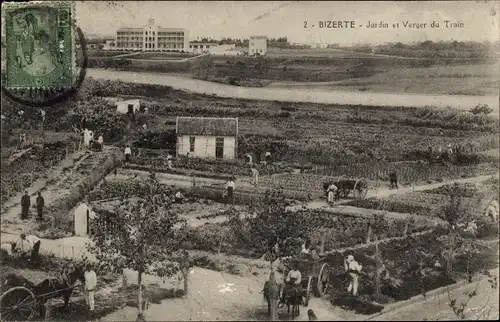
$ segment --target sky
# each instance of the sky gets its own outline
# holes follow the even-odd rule
[[[141,27],[147,24],[149,19],[154,19],[155,24],[164,28],[184,28],[189,30],[190,40],[201,38],[247,38],[252,35],[265,35],[271,38],[287,36],[290,42],[305,43],[335,43],[344,45],[361,43],[378,44],[388,42],[398,42],[407,43],[429,40],[435,41],[446,40],[469,41],[497,41],[499,37],[499,23],[500,9],[499,2],[487,1],[400,2],[392,1],[359,1],[355,2],[339,1],[197,1],[105,1],[99,2],[85,1],[76,3],[75,13],[78,25],[86,35],[99,36],[116,36],[116,29],[123,27]],[[318,28],[320,20],[330,20],[355,21],[356,28],[330,29]],[[364,26],[370,22],[378,23],[384,21],[390,26],[386,29],[368,29]],[[427,23],[426,28],[412,29],[402,26],[405,21],[420,23]],[[464,23],[462,28],[445,28],[445,20]],[[433,21],[439,22],[440,28],[429,28]],[[400,28],[393,28],[393,24],[399,23]],[[306,20],[308,28],[303,28]]]

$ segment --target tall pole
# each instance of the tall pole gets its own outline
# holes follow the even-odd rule
[[[44,127],[45,115],[45,111],[41,109],[40,108],[40,112],[42,117],[42,130],[41,128],[42,134],[42,160],[45,160],[45,136]]]

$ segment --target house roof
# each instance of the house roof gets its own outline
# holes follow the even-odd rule
[[[238,136],[238,118],[226,118],[204,117],[177,117],[176,128],[177,135],[194,135],[217,136]]]

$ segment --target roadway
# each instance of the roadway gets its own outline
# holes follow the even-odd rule
[[[302,89],[270,88],[251,88],[234,86],[160,73],[135,72],[98,69],[87,69],[87,76],[97,79],[110,80],[119,80],[130,83],[163,85],[170,86],[176,89],[202,94],[213,95],[226,98],[234,98],[260,100],[296,102],[303,102],[331,104],[368,105],[372,106],[419,107],[429,106],[444,107],[450,106],[458,109],[467,110],[479,104],[487,104],[494,109],[494,113],[498,114],[499,108],[499,96],[436,95],[431,94],[391,93],[359,92],[335,91],[320,89]]]

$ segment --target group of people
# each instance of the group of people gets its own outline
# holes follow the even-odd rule
[[[6,251],[9,256],[19,255],[23,257],[27,256],[31,262],[38,262],[39,258],[39,253],[40,249],[41,241],[37,236],[31,235],[21,234],[19,238],[15,242],[11,243],[2,244],[2,250]]]
[[[27,190],[25,193],[22,197],[21,200],[21,219],[26,221],[29,217],[29,210],[31,206],[31,198]],[[38,195],[36,199],[37,218],[38,222],[43,220],[43,213],[45,205],[45,201],[41,193],[42,192],[38,192]]]
[[[290,289],[295,289],[297,294],[301,294],[303,297],[302,274],[299,268],[298,261],[294,261],[291,256],[283,257],[279,260],[278,269],[270,272],[273,275],[278,286],[278,290],[280,306],[284,305],[284,294],[290,294]],[[353,255],[348,255],[344,260],[344,267],[349,283],[347,289],[347,293],[357,297],[359,288],[359,278],[362,271],[362,265],[356,261]],[[322,256],[319,243],[316,247],[312,247],[311,241],[307,240],[303,245],[298,259],[307,259],[311,261],[317,260]]]

